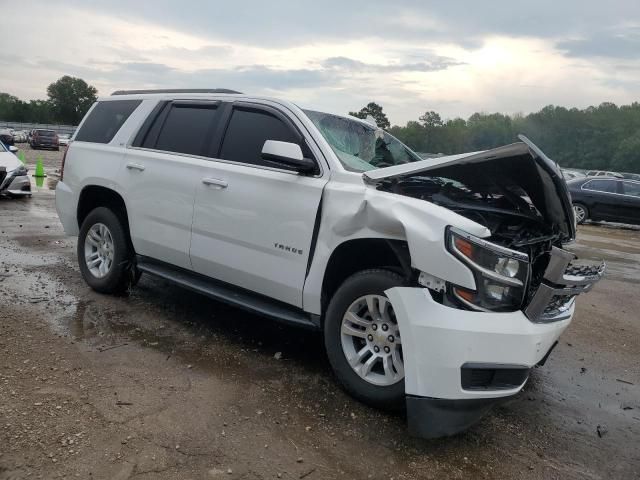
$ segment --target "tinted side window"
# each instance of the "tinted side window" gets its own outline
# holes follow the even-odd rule
[[[158,150],[197,155],[204,155],[211,139],[217,122],[217,105],[182,105],[178,104],[172,106],[163,124],[154,148]]]
[[[612,180],[606,180],[592,180],[588,182],[584,185],[584,189],[595,191],[611,193],[616,193],[616,182]]]
[[[637,196],[640,197],[640,183],[625,181],[623,182],[624,194],[629,195]]]
[[[244,163],[258,165],[269,165],[261,159],[262,149],[266,140],[275,140],[296,143],[300,143],[297,135],[291,128],[278,118],[265,111],[235,108],[233,112],[225,135],[220,154],[220,158]]]
[[[118,100],[116,101],[108,101],[98,102],[78,132],[75,139],[81,141],[99,143],[109,143],[131,114],[140,104],[142,100]]]

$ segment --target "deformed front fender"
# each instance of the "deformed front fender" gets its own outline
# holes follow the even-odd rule
[[[305,284],[303,301],[305,311],[321,315],[321,302],[320,295],[325,270],[331,254],[337,246],[346,241],[361,238],[376,238],[405,240],[408,245],[413,268],[470,289],[475,289],[475,280],[470,270],[446,250],[444,234],[447,226],[452,225],[479,237],[488,237],[491,233],[486,227],[444,208],[422,200],[377,190],[364,184],[360,175],[347,174],[338,174],[326,186],[323,195],[321,220],[314,255]]]

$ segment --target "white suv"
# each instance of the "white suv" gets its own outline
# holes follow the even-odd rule
[[[603,275],[604,265],[582,265],[561,246],[575,237],[575,221],[567,187],[557,166],[528,140],[487,151],[423,160],[389,134],[367,121],[301,109],[292,103],[222,90],[120,92],[98,100],[82,121],[68,149],[56,195],[57,211],[67,233],[78,236],[78,260],[83,277],[92,288],[105,294],[125,290],[136,282],[141,272],[159,276],[201,293],[278,320],[323,331],[328,358],[340,383],[355,397],[378,408],[406,408],[411,432],[426,437],[449,435],[469,427],[496,400],[519,392],[534,365],[542,364],[573,316],[576,295],[589,289]]]

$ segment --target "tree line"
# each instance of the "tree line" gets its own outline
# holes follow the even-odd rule
[[[64,76],[47,86],[47,100],[37,100],[23,101],[8,93],[0,93],[0,120],[8,122],[17,122],[77,125],[97,98],[97,89],[81,79],[68,76]]]
[[[387,130],[417,152],[452,154],[488,149],[517,141],[517,135],[522,132],[544,150],[546,154],[564,167],[590,169],[598,169],[640,173],[640,102],[619,106],[608,102],[582,109],[548,105],[536,113],[508,115],[500,113],[475,113],[466,119],[456,118],[444,120],[436,111],[427,111],[416,120],[410,121],[404,126],[391,126],[388,118],[379,104],[372,102],[359,111],[348,113],[354,117],[367,118],[370,114],[380,127]],[[0,93],[0,120],[10,122],[78,124],[97,98],[97,90],[82,79],[64,75],[47,87],[48,100],[32,100],[27,102],[7,93]]]
[[[467,119],[459,118],[443,120],[437,112],[429,111],[414,121],[410,121],[404,126],[389,126],[389,121],[381,106],[372,102],[358,112],[349,113],[362,119],[372,114],[377,123],[415,151],[419,152],[453,154],[488,149],[517,141],[517,135],[521,133],[527,136],[551,158],[564,167],[573,168],[610,170],[623,172],[640,173],[640,102],[619,106],[608,102],[582,109],[548,105],[536,113],[509,115],[498,113],[475,113]]]

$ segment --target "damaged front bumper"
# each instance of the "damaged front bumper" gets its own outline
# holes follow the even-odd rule
[[[544,360],[572,319],[575,307],[575,295],[589,290],[604,274],[604,264],[591,268],[571,266],[574,255],[560,249],[554,249],[542,282],[525,311],[505,312],[483,312],[463,310],[436,302],[427,288],[395,287],[385,292],[392,303],[402,336],[407,412],[410,432],[425,439],[455,434],[475,423],[496,401],[519,392],[526,382],[530,368]],[[588,275],[579,274],[586,269]]]

